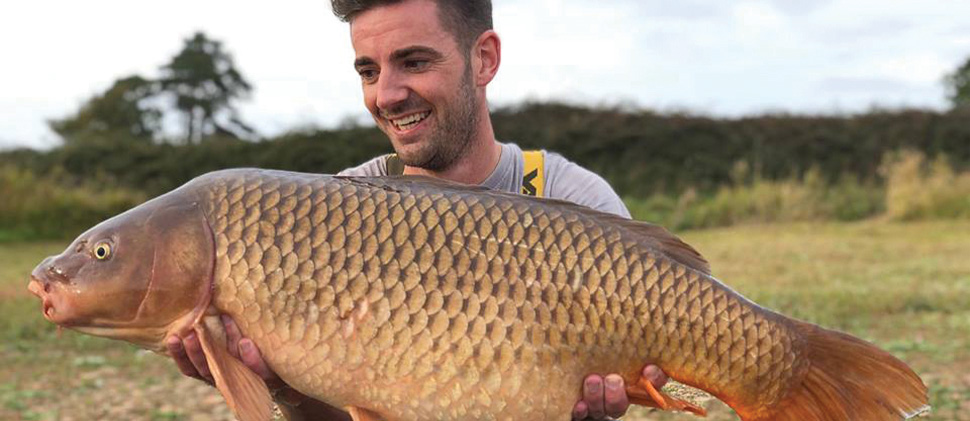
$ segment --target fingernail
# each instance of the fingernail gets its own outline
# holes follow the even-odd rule
[[[621,386],[622,381],[618,378],[612,377],[608,377],[605,379],[606,383],[606,387],[610,389],[619,389]]]
[[[245,339],[244,340],[240,340],[239,345],[241,351],[244,352],[249,353],[253,352],[253,344],[251,340]]]
[[[600,387],[600,382],[596,379],[588,379],[586,382],[587,386],[590,390],[591,392],[595,393],[599,391]]]
[[[228,325],[228,324],[232,323],[232,319],[227,315],[224,314],[220,316],[221,320],[224,325]]]

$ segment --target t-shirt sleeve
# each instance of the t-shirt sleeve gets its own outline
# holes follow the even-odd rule
[[[387,175],[386,172],[385,156],[379,156],[363,163],[363,164],[353,167],[345,169],[336,174],[339,176],[359,176],[363,177],[370,176],[383,176]]]
[[[631,218],[630,213],[621,199],[609,184],[600,176],[568,160],[556,153],[546,152],[545,157],[545,196],[568,201],[627,218]]]

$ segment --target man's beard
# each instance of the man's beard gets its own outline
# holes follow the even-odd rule
[[[475,135],[479,120],[474,88],[471,79],[471,66],[468,66],[461,83],[460,90],[456,97],[456,101],[452,105],[450,115],[436,125],[425,145],[420,149],[404,153],[398,152],[399,157],[405,165],[437,172],[447,170],[466,154]]]

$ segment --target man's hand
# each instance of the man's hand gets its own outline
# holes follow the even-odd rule
[[[241,361],[265,381],[269,389],[275,391],[286,387],[285,383],[268,367],[252,340],[243,337],[238,327],[230,317],[222,316],[227,336],[227,346],[230,354]],[[182,374],[191,377],[202,380],[214,386],[214,381],[205,356],[198,338],[194,332],[182,338],[173,335],[167,339],[166,344],[168,350]]]
[[[237,358],[264,380],[287,419],[292,421],[324,419],[331,420],[350,420],[349,414],[302,394],[291,388],[274,372],[268,366],[253,341],[243,337],[238,327],[229,316],[221,316],[227,335],[227,347],[230,354]],[[198,379],[214,385],[214,381],[199,340],[193,332],[183,338],[172,336],[166,339],[166,345],[180,372],[184,375]]]
[[[629,402],[625,389],[624,379],[616,374],[609,374],[605,378],[598,375],[591,375],[586,377],[583,387],[583,399],[574,406],[573,413],[573,420],[603,420],[609,418],[617,418],[623,415],[629,406]],[[642,370],[641,376],[651,382],[659,390],[668,380],[667,376],[655,365],[649,365]]]

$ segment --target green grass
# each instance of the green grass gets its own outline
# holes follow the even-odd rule
[[[683,237],[710,260],[715,276],[757,302],[786,314],[849,332],[872,341],[910,363],[929,385],[934,411],[931,420],[970,420],[970,335],[970,221],[896,222],[869,221],[853,223],[807,223],[756,225],[686,232]],[[99,419],[175,420],[205,414],[206,419],[228,419],[219,397],[209,388],[180,377],[170,361],[138,351],[124,344],[66,332],[58,338],[54,328],[42,319],[37,301],[25,290],[29,270],[46,255],[62,250],[64,243],[0,243],[0,419]],[[638,408],[626,418],[636,420],[692,419],[686,416],[648,413]],[[710,420],[734,419],[724,408],[714,408]]]

